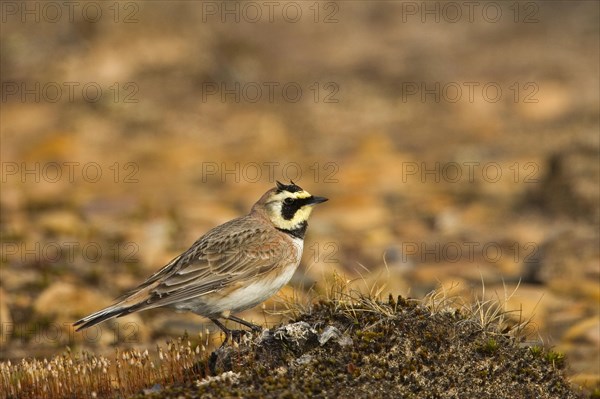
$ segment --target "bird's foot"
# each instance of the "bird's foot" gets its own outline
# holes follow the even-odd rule
[[[238,344],[242,342],[242,338],[244,337],[251,332],[247,330],[229,330],[223,332],[225,332],[225,338],[220,347],[221,348],[225,346],[229,341],[234,342],[238,343]]]
[[[242,338],[243,337],[250,332],[246,330],[230,330],[230,334],[232,341],[234,341],[240,343]]]
[[[261,332],[263,328],[259,326],[234,317],[231,317],[232,320],[249,327],[252,331],[244,330],[231,330],[227,328],[220,322],[216,319],[211,319],[225,334],[225,338],[221,346],[221,349],[229,341],[240,343],[243,337],[254,332]]]

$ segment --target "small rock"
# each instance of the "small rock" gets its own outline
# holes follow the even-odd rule
[[[562,301],[553,294],[553,293],[537,285],[521,284],[512,295],[509,295],[504,306],[506,311],[516,319],[521,320],[530,320],[536,328],[546,328],[548,320],[548,315],[551,310],[559,307]],[[504,285],[489,286],[490,292],[502,292]]]
[[[139,246],[143,246],[144,250],[136,252],[136,256],[143,265],[148,265],[151,269],[155,269],[165,258],[169,258],[167,253],[170,240],[170,236],[174,226],[171,220],[166,218],[156,218],[138,226],[131,235],[132,242]]]
[[[567,330],[563,338],[566,342],[585,343],[590,343],[597,347],[600,345],[600,317],[596,316],[584,320],[576,324]]]
[[[321,346],[325,345],[328,341],[332,339],[336,342],[341,346],[352,345],[353,341],[349,336],[341,333],[336,327],[332,326],[327,326],[324,331],[319,337],[319,342]]]
[[[72,284],[63,282],[56,282],[44,290],[34,302],[34,309],[38,315],[43,316],[49,319],[55,318],[62,319],[72,319],[89,313],[99,309],[103,306],[108,306],[112,302],[109,298],[89,289]]]
[[[164,388],[160,384],[156,384],[151,387],[152,388],[143,389],[142,391],[144,395],[151,395],[155,393],[161,392]]]
[[[33,305],[36,315],[45,322],[39,326],[45,336],[49,334],[45,332],[48,328],[60,331],[59,339],[52,339],[53,343],[64,344],[69,337],[73,337],[77,341],[92,345],[111,345],[116,343],[137,344],[148,340],[150,333],[141,318],[139,314],[131,314],[123,318],[113,319],[109,321],[78,332],[74,331],[73,323],[80,317],[91,313],[111,304],[113,300],[95,291],[79,287],[73,284],[62,282],[56,282],[42,292],[40,296],[35,300]],[[49,321],[51,322],[49,326],[44,325]]]
[[[294,361],[296,365],[306,365],[312,362],[313,358],[313,356],[308,354],[303,354],[303,355],[296,359]]]
[[[519,102],[517,109],[520,115],[526,119],[538,122],[545,121],[554,121],[563,117],[572,111],[575,102],[572,96],[572,91],[568,89],[567,85],[560,82],[552,81],[543,81],[539,84],[540,90],[536,94],[540,101],[533,102],[529,101]]]
[[[39,226],[51,233],[80,235],[83,229],[81,221],[79,217],[71,211],[66,211],[60,210],[58,211],[45,212],[39,219]]]
[[[236,384],[240,376],[240,373],[236,373],[232,371],[228,371],[216,376],[210,376],[204,379],[197,381],[196,384],[198,387],[209,384],[214,381],[219,382],[228,382],[232,384]]]
[[[597,162],[598,150],[597,145],[578,144],[549,156],[543,168],[546,172],[545,176],[541,178],[539,183],[532,186],[525,199],[527,205],[537,207],[550,215],[565,215],[589,223],[597,223],[600,219],[600,212],[597,205],[600,200],[597,187],[600,169]]]
[[[297,322],[295,323],[289,324],[278,328],[273,334],[273,338],[276,340],[285,340],[293,343],[300,347],[302,346],[312,338],[316,337],[317,333],[315,329],[311,327],[308,323],[304,322]]]

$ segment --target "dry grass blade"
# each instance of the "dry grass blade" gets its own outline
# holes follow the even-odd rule
[[[64,354],[48,359],[24,359],[15,364],[9,361],[0,363],[0,398],[48,398],[85,397],[125,397],[158,383],[163,385],[185,380],[189,368],[207,357],[207,353],[198,346],[194,347],[185,335],[177,340],[168,342],[166,350],[158,346],[156,354],[151,355],[148,350],[142,351],[131,349],[123,351],[116,350],[114,359],[94,355],[84,351],[76,355],[68,349]]]

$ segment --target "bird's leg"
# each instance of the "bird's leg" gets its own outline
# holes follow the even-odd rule
[[[231,315],[227,318],[233,321],[243,325],[251,329],[256,332],[258,332],[262,331],[262,327],[246,321],[242,319]]]
[[[225,338],[221,346],[222,347],[226,344],[230,336],[232,336],[232,332],[223,324],[217,319],[215,319],[211,318],[210,320],[225,333]]]
[[[232,340],[235,340],[239,342],[242,335],[246,333],[246,331],[244,330],[231,330],[229,329],[222,323],[217,319],[215,319],[211,318],[210,320],[222,330],[225,334],[225,338],[221,346],[222,347],[226,344],[230,337],[231,337]],[[241,324],[247,325],[245,321],[244,323]],[[248,324],[253,325],[249,323],[248,323]]]

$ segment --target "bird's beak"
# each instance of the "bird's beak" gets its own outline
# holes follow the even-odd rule
[[[328,201],[328,198],[315,196],[312,196],[307,204],[312,206],[323,202]]]

